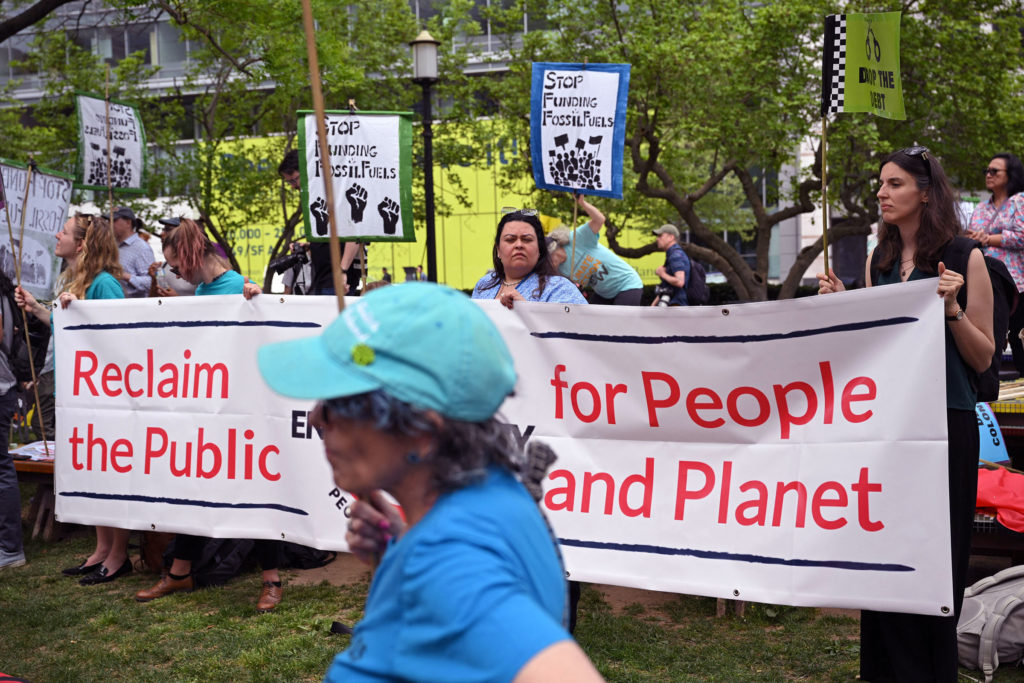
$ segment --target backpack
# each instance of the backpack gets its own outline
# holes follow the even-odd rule
[[[320,550],[306,546],[282,540],[282,555],[281,568],[308,569],[321,567],[333,562],[338,553],[332,551]]]
[[[978,402],[988,402],[997,400],[999,393],[999,376],[1003,352],[1006,344],[1010,316],[1017,304],[1018,294],[1015,282],[1002,262],[992,256],[984,256],[985,263],[989,273],[993,291],[993,337],[995,341],[995,351],[989,367],[981,373],[975,373],[969,369],[969,375],[976,391]],[[978,246],[978,242],[958,235],[945,248],[941,259],[947,268],[962,274],[966,273],[970,252]],[[879,256],[876,249],[872,255],[870,274],[872,285],[877,284],[878,274],[877,264]],[[967,286],[966,281],[957,294],[957,300],[961,308],[966,311],[967,297]]]
[[[707,304],[709,300],[709,289],[706,283],[706,271],[702,265],[696,260],[691,258],[690,261],[691,266],[689,275],[684,283],[687,297],[687,304],[690,306]]]
[[[191,573],[197,587],[209,587],[223,584],[249,568],[251,555],[256,542],[249,539],[228,539],[212,538],[207,541],[198,560],[192,563]],[[164,550],[164,565],[169,568],[173,561],[175,540]]]
[[[21,312],[14,302],[12,294],[0,294],[0,315],[11,316],[12,324],[11,343],[9,349],[6,343],[0,343],[0,348],[7,355],[10,369],[18,383],[33,381],[33,367],[37,376],[44,365],[50,333],[49,327],[41,324],[32,314],[27,316],[31,349],[31,361],[28,345],[25,340],[24,325]]]
[[[959,663],[968,669],[983,671],[986,683],[991,681],[995,670],[1001,662],[1017,664],[1024,658],[1024,566],[1014,566],[979,581],[966,589],[957,627],[957,644]]]

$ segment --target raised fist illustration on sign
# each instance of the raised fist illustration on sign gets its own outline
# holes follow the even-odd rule
[[[351,212],[351,218],[354,224],[362,222],[368,195],[367,190],[358,184],[353,184],[345,191],[345,196],[350,206]]]
[[[399,204],[390,198],[386,198],[378,204],[377,210],[384,222],[384,233],[390,235],[395,234],[399,216]]]
[[[317,236],[327,236],[329,233],[329,219],[327,211],[327,204],[325,198],[319,197],[310,205],[310,212],[314,219],[315,223],[315,232]]]

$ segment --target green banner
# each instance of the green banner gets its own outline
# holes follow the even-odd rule
[[[845,88],[842,112],[868,112],[887,119],[904,120],[905,116],[900,70],[900,12],[865,14],[846,14],[846,43]]]

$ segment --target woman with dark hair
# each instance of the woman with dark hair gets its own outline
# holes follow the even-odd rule
[[[566,586],[557,543],[538,505],[541,481],[554,456],[547,448],[532,443],[525,455],[495,414],[514,388],[516,375],[508,348],[483,310],[457,291],[430,283],[411,282],[375,290],[350,305],[321,335],[264,346],[258,353],[259,368],[270,388],[289,397],[318,400],[310,419],[321,438],[337,487],[355,494],[347,540],[352,551],[365,560],[380,556],[361,622],[356,626],[349,648],[337,656],[326,674],[327,681],[402,680],[489,681],[602,680],[587,658],[565,630]],[[391,495],[401,507],[401,515],[382,493]]]
[[[985,186],[991,193],[990,197],[980,202],[973,213],[967,232],[967,236],[981,243],[987,254],[1002,261],[1013,278],[1019,292],[1024,290],[1024,193],[1024,165],[1014,154],[1000,153],[993,156],[985,171]],[[1019,337],[1024,324],[1024,306],[1018,305],[1010,315],[1008,335],[1014,363],[1018,372],[1024,377],[1024,345]],[[1004,348],[1005,340],[995,340],[999,351]]]
[[[106,219],[89,215],[77,214],[68,220],[56,236],[55,255],[63,258],[67,266],[57,280],[58,300],[65,309],[73,300],[117,299],[124,298],[122,266],[120,262],[118,243],[112,227]],[[131,571],[132,565],[127,553],[130,530],[104,526],[96,526],[96,548],[80,565],[62,570],[65,576],[79,576],[81,585],[91,585],[109,582]],[[52,309],[39,303],[28,291],[18,286],[15,291],[15,299],[19,307],[46,323],[50,323]],[[52,366],[52,348],[49,348],[43,371]]]
[[[911,147],[891,154],[883,161],[880,172],[878,245],[868,259],[864,276],[868,287],[937,277],[937,291],[945,307],[945,360],[948,448],[947,453],[954,611],[947,617],[861,611],[861,679],[868,681],[956,681],[958,674],[956,627],[963,598],[976,496],[979,437],[975,414],[976,395],[971,375],[988,369],[994,350],[992,327],[993,306],[991,281],[981,251],[971,244],[965,273],[954,272],[942,262],[944,252],[960,231],[953,195],[942,167],[925,147]],[[820,295],[845,290],[841,281],[832,273],[818,274]],[[962,309],[956,296],[966,284],[966,306]]]
[[[498,223],[492,255],[494,269],[478,281],[472,293],[473,299],[498,299],[502,304],[511,309],[514,301],[551,302],[585,304],[586,300],[572,282],[556,274],[550,260],[542,225],[534,209],[521,209],[507,212]]]

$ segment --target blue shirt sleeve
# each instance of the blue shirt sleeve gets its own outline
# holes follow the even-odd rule
[[[550,302],[572,304],[586,304],[588,303],[578,288],[569,280],[560,276],[551,276],[546,279],[545,288],[539,300],[543,302]]]
[[[104,271],[95,277],[86,292],[86,299],[92,300],[99,299],[120,299],[125,298],[125,293],[119,281],[111,275]]]

